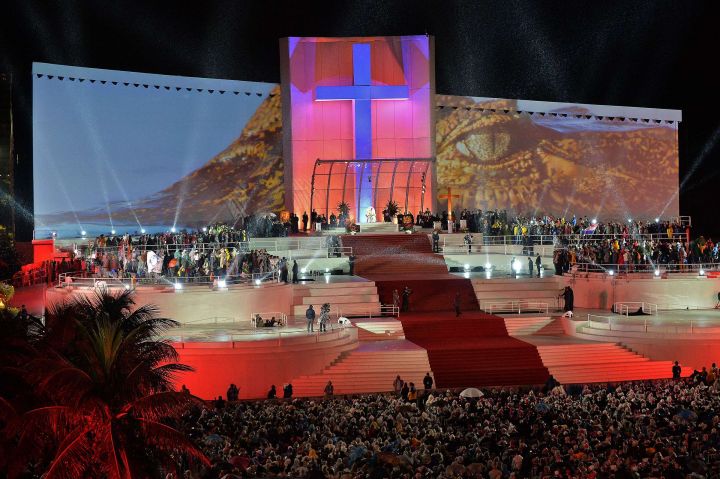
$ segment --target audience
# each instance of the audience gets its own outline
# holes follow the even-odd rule
[[[659,477],[682,478],[692,474],[713,477],[720,473],[720,457],[718,453],[720,396],[705,383],[666,380],[608,386],[573,386],[566,395],[560,386],[550,393],[514,390],[484,390],[480,399],[465,399],[454,393],[417,391],[417,405],[395,395],[373,395],[341,398],[329,396],[322,400],[303,400],[242,402],[188,412],[179,426],[209,455],[215,466],[192,477],[219,478],[231,473],[241,477],[405,477],[410,478],[499,477]]]

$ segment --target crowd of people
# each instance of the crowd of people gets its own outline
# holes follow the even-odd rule
[[[716,477],[720,472],[719,440],[720,402],[716,384],[693,380],[666,380],[605,386],[596,385],[567,387],[549,383],[543,391],[511,389],[482,391],[482,398],[464,398],[456,393],[421,390],[414,394],[374,395],[317,399],[294,399],[231,403],[192,409],[177,425],[201,447],[214,464],[211,468],[187,473],[186,477],[208,478],[245,477],[381,478],[386,477],[423,478],[483,477],[492,479],[520,477],[536,478],[571,477],[607,478],[614,477]]]
[[[553,262],[556,274],[570,271],[574,265],[589,265],[589,270],[593,271],[593,266],[602,269],[610,265],[617,266],[618,272],[644,271],[661,265],[682,272],[688,265],[718,263],[720,259],[720,247],[710,239],[706,239],[702,236],[687,243],[682,239],[670,240],[656,239],[638,239],[620,236],[593,240],[569,240],[563,239],[559,240],[553,255]]]

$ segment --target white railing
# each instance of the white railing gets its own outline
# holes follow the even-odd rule
[[[658,312],[658,305],[654,303],[642,302],[615,302],[613,309],[617,314],[629,316],[631,309],[634,311],[640,311],[643,313],[657,316]]]
[[[523,312],[544,312],[545,314],[549,314],[549,304],[545,302],[529,300],[506,300],[502,301],[482,301],[480,309],[491,314],[495,312],[510,312],[520,314]]]
[[[588,273],[600,273],[616,275],[620,274],[637,273],[651,274],[655,276],[662,276],[666,274],[692,274],[700,276],[704,276],[709,272],[715,272],[720,271],[720,263],[673,264],[658,263],[628,264],[608,264],[586,263],[579,262],[572,266],[571,274]]]
[[[293,344],[316,343],[328,342],[342,339],[348,337],[353,334],[353,328],[340,328],[325,332],[316,331],[311,334],[301,331],[289,331],[277,328],[258,328],[245,332],[235,331],[231,334],[225,335],[222,342],[232,349],[239,348],[247,348],[249,340],[276,340],[276,345],[279,347],[290,341]],[[165,335],[168,339],[174,342],[173,346],[177,349],[184,349],[197,342],[205,342],[202,340],[191,339],[190,332],[188,335],[182,334],[177,335],[169,334]]]
[[[287,317],[286,313],[280,312],[259,312],[255,313],[251,313],[250,318],[251,326],[255,328],[260,328],[265,327],[263,322],[270,320],[275,319],[276,322],[282,326],[287,326]],[[262,321],[263,324],[258,324],[258,321]]]
[[[715,334],[720,333],[720,326],[716,328],[708,327],[703,327],[695,328],[696,320],[690,320],[680,324],[653,324],[652,319],[647,318],[627,319],[615,317],[588,314],[584,326],[589,329],[620,332],[633,332],[667,334],[698,334],[704,332],[713,333]]]
[[[520,235],[487,235],[480,233],[473,233],[473,245],[522,246],[549,246],[558,245],[562,243],[575,244],[591,241],[593,242],[616,239],[621,240],[625,238],[629,240],[650,240],[654,241],[683,240],[687,237],[683,230],[682,232],[675,232],[670,236],[665,233],[637,233],[631,232],[626,235],[619,233],[584,233],[562,234]],[[458,246],[463,244],[464,233],[459,232],[453,235],[448,234],[443,236],[443,246]]]
[[[242,284],[253,284],[257,285],[270,282],[278,282],[280,272],[276,270],[271,272],[261,273],[255,273],[247,275],[237,275],[221,277],[213,276],[151,276],[144,277],[128,276],[124,277],[102,276],[82,276],[75,273],[63,273],[58,276],[58,287],[76,286],[97,288],[104,287],[122,287],[126,289],[132,289],[140,285],[164,285],[168,287],[201,285],[211,285],[223,290],[222,282],[224,281],[225,287]]]
[[[375,309],[359,310],[354,310],[350,313],[346,313],[350,316],[356,318],[367,318],[369,319],[388,316],[399,317],[400,313],[400,307],[392,304],[381,304],[379,310]],[[338,317],[345,316],[339,308],[337,310]]]

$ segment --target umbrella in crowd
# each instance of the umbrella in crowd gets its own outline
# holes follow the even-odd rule
[[[483,397],[483,393],[478,389],[476,388],[467,388],[460,393],[460,397],[469,398],[479,398]]]

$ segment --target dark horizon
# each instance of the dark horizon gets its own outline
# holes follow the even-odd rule
[[[563,1],[539,6],[530,2],[396,1],[286,3],[214,1],[194,9],[170,8],[159,2],[90,3],[79,1],[47,2],[12,0],[7,3],[0,25],[0,68],[11,72],[14,80],[15,146],[19,161],[16,171],[15,188],[19,203],[32,212],[32,104],[31,65],[33,61],[151,73],[253,81],[280,82],[278,39],[287,36],[335,36],[429,34],[435,36],[437,92],[442,94],[679,109],[684,112],[680,131],[680,214],[692,216],[697,234],[717,235],[720,231],[713,214],[714,183],[718,178],[718,168],[713,166],[720,124],[712,108],[720,102],[720,94],[711,75],[704,74],[701,66],[713,60],[712,50],[719,40],[710,3],[657,1],[619,2],[596,4]],[[18,239],[30,240],[33,226],[17,214]]]

